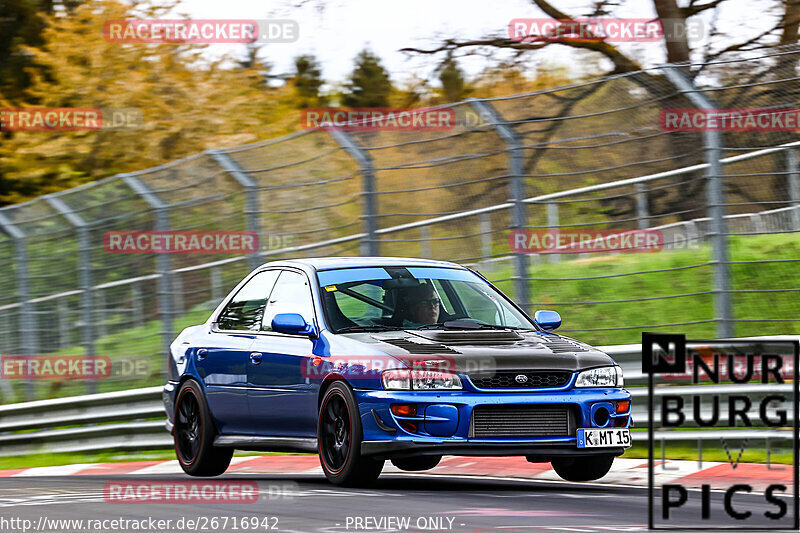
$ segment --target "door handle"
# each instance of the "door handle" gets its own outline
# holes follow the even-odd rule
[[[201,361],[205,359],[207,355],[207,349],[201,348],[197,350],[197,361]]]
[[[256,365],[260,364],[262,361],[263,354],[258,352],[254,352],[250,354],[250,359],[253,364]]]

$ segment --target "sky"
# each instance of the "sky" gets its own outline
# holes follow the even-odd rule
[[[437,60],[427,56],[410,57],[398,50],[411,46],[421,48],[433,47],[445,37],[472,39],[495,35],[507,35],[507,26],[510,19],[545,17],[529,0],[219,0],[184,0],[175,11],[194,18],[257,19],[290,18],[298,21],[300,37],[296,42],[266,44],[259,55],[271,64],[273,73],[291,72],[293,57],[305,53],[316,55],[322,66],[324,79],[335,82],[343,82],[352,69],[354,56],[366,46],[378,54],[394,81],[401,82],[414,76],[433,80]],[[757,34],[772,23],[765,7],[776,4],[776,0],[726,0],[716,14],[709,10],[703,17],[704,28],[710,27],[713,16],[728,37],[717,37],[714,42],[730,42]],[[537,65],[552,67],[566,66],[576,73],[582,73],[580,52],[561,46],[550,46],[535,56],[527,66],[533,72]],[[624,51],[634,53],[647,67],[664,63],[663,43],[624,43],[619,45]],[[622,8],[615,13],[618,17],[647,18],[655,16],[651,0],[621,0]],[[474,57],[458,61],[469,77],[504,58],[504,52],[496,51],[490,58]],[[555,6],[572,15],[586,14],[590,0],[551,0]],[[209,46],[209,55],[241,54],[244,46],[216,44]],[[704,46],[705,38],[692,46]],[[682,6],[688,0],[679,0]]]

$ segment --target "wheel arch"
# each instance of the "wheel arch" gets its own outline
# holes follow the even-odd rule
[[[321,406],[322,402],[325,395],[330,388],[335,382],[340,381],[346,384],[352,392],[353,388],[352,387],[345,377],[338,373],[334,373],[327,376],[323,380],[320,385],[317,401],[317,412]]]
[[[179,394],[181,389],[186,382],[193,381],[198,385],[202,393],[202,401],[203,401],[212,421],[214,430],[217,435],[221,434],[218,427],[215,416],[209,404],[206,396],[207,392],[202,382],[194,375],[186,373],[187,374],[182,375],[176,388],[176,392],[174,409],[177,411]],[[173,417],[178,416],[174,412]]]

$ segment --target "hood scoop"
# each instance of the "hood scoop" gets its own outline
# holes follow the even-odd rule
[[[421,343],[415,342],[407,338],[396,338],[392,339],[380,338],[381,342],[388,343],[405,350],[412,354],[426,355],[441,354],[456,354],[460,353],[442,344],[434,343]]]
[[[564,353],[585,352],[589,351],[574,341],[560,336],[544,337],[543,335],[542,340],[553,353]]]
[[[512,330],[450,330],[439,331],[433,330],[424,330],[420,331],[414,331],[413,334],[432,340],[452,345],[493,345],[507,343],[513,343],[522,340],[524,337]]]

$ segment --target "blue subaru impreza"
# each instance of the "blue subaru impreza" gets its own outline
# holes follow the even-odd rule
[[[234,450],[316,452],[329,481],[347,486],[374,482],[387,459],[400,469],[414,472],[435,467],[443,455],[524,456],[530,462],[550,462],[562,479],[588,482],[606,475],[614,459],[631,444],[630,393],[624,389],[621,369],[608,355],[581,342],[553,333],[562,321],[554,311],[538,311],[533,319],[477,272],[453,263],[405,258],[318,258],[267,263],[250,274],[224,299],[205,324],[185,328],[171,345],[169,379],[162,393],[178,459],[184,471],[193,476],[217,476],[227,469]]]

